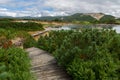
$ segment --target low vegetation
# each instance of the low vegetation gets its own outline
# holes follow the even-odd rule
[[[7,29],[12,29],[17,30],[21,31],[19,30],[24,31],[35,31],[44,30],[42,25],[40,24],[39,24],[32,22],[28,22],[24,23],[20,22],[13,22],[3,21],[1,22],[0,23],[0,28]]]
[[[23,47],[24,48],[37,47],[37,41],[31,36],[27,36],[27,37],[24,42]]]
[[[0,46],[4,43],[10,40],[18,37],[24,39],[24,45],[23,43],[24,48],[32,47],[36,45],[35,43],[36,43],[34,39],[32,39],[34,38],[30,36],[27,32],[31,31],[35,31],[44,30],[42,25],[40,24],[35,23],[31,22],[22,23],[16,22],[12,22],[4,20],[3,22],[1,19],[0,24]]]
[[[30,36],[26,31],[16,31],[12,29],[6,30],[8,29],[0,29],[0,46],[4,45],[5,43],[12,40],[12,39],[19,38],[23,39],[23,46],[24,48],[28,48],[31,47],[36,46],[36,42],[32,36],[31,38],[31,34]]]
[[[28,52],[27,54],[24,50],[17,48],[13,48],[3,49],[4,48],[0,49],[0,80],[33,80],[32,76],[30,72],[30,60],[28,56]]]
[[[113,30],[108,30],[88,29],[84,29],[80,31],[53,31],[48,35],[50,36],[40,37],[38,41],[39,46],[38,47],[48,51],[49,52],[50,52],[54,55],[57,60],[59,65],[63,67],[67,70],[68,74],[72,76],[73,78],[73,80],[119,80],[120,78],[120,64],[119,66],[120,60],[120,39],[120,35],[119,35]]]
[[[41,24],[33,23],[30,22],[26,23],[21,23],[6,21],[0,21],[0,80],[32,80],[34,79],[30,72],[30,67],[31,67],[30,63],[30,59],[29,58],[28,53],[23,50],[19,48],[15,48],[15,46],[13,45],[11,40],[16,38],[20,38],[23,39],[24,42],[23,43],[24,48],[32,47],[36,45],[36,43],[34,39],[33,38],[33,37],[26,32],[30,31],[43,30],[43,28]]]

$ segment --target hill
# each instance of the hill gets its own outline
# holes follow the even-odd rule
[[[93,22],[97,20],[93,17],[89,15],[86,15],[81,13],[77,13],[70,16],[68,16],[63,20],[68,21],[84,21]]]
[[[36,18],[39,20],[46,21],[57,21],[70,22],[76,22],[77,21],[82,22],[87,21],[85,22],[96,23],[114,23],[116,19],[115,18],[115,17],[111,15],[107,15],[102,13],[78,13],[68,16],[56,16],[54,17],[48,16]]]
[[[115,23],[117,19],[113,16],[112,15],[108,15],[101,13],[75,13],[77,14],[73,14],[68,16],[50,16],[36,17],[24,16],[26,17],[10,17],[6,16],[8,17],[2,16],[0,16],[0,18],[11,18],[9,19],[13,18],[11,19],[17,19],[32,20],[36,20],[45,21],[49,21],[64,22],[68,22],[83,23]]]
[[[84,15],[89,15],[98,20],[99,20],[106,14],[100,13],[87,13]]]
[[[56,16],[54,17],[48,16],[36,18],[39,20],[50,21],[63,21],[67,22],[78,21],[84,21],[93,22],[101,18],[101,16],[99,13],[97,16],[97,13],[92,13],[94,14],[90,13],[91,14],[87,13],[89,14],[85,13],[86,14],[82,13],[77,13],[72,15],[66,16]],[[102,16],[103,16],[103,15],[102,14]]]
[[[107,22],[105,23],[111,23],[111,24],[116,22],[116,20],[114,16],[109,15],[105,15],[98,21],[101,23]]]

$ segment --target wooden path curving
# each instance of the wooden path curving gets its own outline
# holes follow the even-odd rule
[[[70,78],[64,70],[58,66],[57,65],[56,61],[53,56],[52,56],[48,53],[47,52],[34,47],[28,49],[25,51],[29,52],[29,55],[31,59],[32,68],[31,71],[36,75],[37,79],[38,80],[72,80]]]
[[[53,30],[56,31],[60,29],[58,28],[52,28],[48,27],[50,28],[45,28],[45,30],[37,32],[38,33],[31,34],[32,37],[34,37],[42,35],[47,33]]]

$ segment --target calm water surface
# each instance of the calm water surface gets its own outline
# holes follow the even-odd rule
[[[108,24],[100,25],[80,25],[72,24],[68,24],[70,25],[65,25],[61,27],[59,27],[59,30],[63,29],[64,30],[78,29],[85,28],[94,28],[103,29],[101,28],[107,29],[111,29],[116,30],[117,33],[120,33],[120,25],[106,25]]]

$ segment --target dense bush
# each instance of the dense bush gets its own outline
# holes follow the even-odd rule
[[[24,48],[37,47],[37,43],[33,37],[31,36],[27,36],[24,41],[23,46]]]
[[[120,64],[119,66],[120,60],[120,39],[120,35],[119,35],[113,30],[107,30],[89,29],[84,29],[80,31],[54,31],[49,34],[49,36],[41,37],[38,41],[39,47],[53,53],[53,54],[57,60],[59,65],[63,66],[67,71],[73,78],[75,80],[119,80],[120,78]]]
[[[0,37],[4,37],[8,39],[14,38],[16,34],[16,31],[11,29],[1,29],[0,27]]]
[[[30,60],[27,53],[23,50],[18,48],[11,48],[7,49],[0,49],[0,80],[32,80],[32,77],[30,71]]]
[[[45,37],[41,36],[40,35],[40,39],[38,41],[38,45],[41,45],[39,46],[38,47],[50,52],[53,52],[54,51],[61,46],[62,41],[65,39],[65,36],[69,35],[74,32],[72,31],[67,31],[61,30],[63,31],[59,31],[55,32],[57,31],[52,31],[52,32],[48,34],[51,36],[43,36]],[[59,39],[58,40],[58,38],[59,38]]]
[[[28,22],[24,23],[20,22],[8,22],[4,21],[6,22],[0,22],[0,28],[8,29],[12,29],[11,28],[15,30],[29,31],[37,31],[35,30],[39,31],[37,30],[43,30],[43,28],[42,24],[40,24],[32,22]]]
[[[0,37],[4,37],[8,39],[12,39],[16,37],[22,37],[20,38],[27,37],[29,34],[27,32],[23,31],[17,31],[13,29],[4,29],[0,28]]]
[[[32,36],[25,31],[16,31],[13,29],[8,30],[4,29],[0,29],[0,46],[3,46],[1,45],[11,40],[12,39],[14,39],[18,37],[19,38],[23,39],[23,47],[25,48],[34,47],[32,46],[37,46],[37,43]]]

